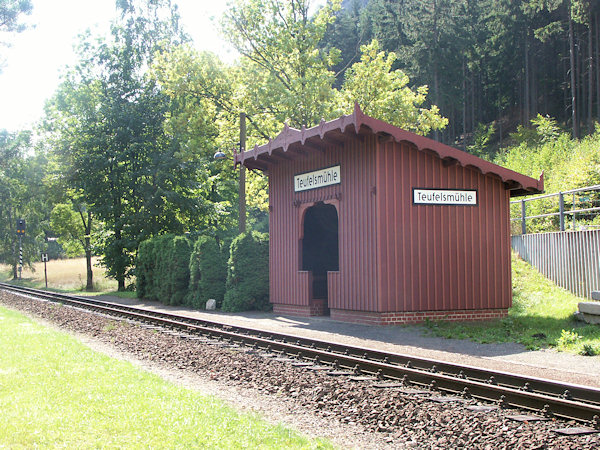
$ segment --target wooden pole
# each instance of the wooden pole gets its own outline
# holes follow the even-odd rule
[[[245,166],[240,163],[239,174],[239,234],[246,232],[246,208],[245,177]],[[245,151],[246,145],[246,113],[240,113],[240,154]]]

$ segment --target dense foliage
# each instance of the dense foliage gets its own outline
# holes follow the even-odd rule
[[[207,300],[211,299],[215,299],[217,303],[217,307],[221,307],[225,293],[225,286],[227,274],[227,259],[223,250],[215,239],[209,236],[200,236],[196,241],[191,256],[189,266],[190,270],[189,289],[187,299],[187,303],[196,308],[204,308]]]
[[[190,262],[191,248],[188,238],[166,234],[144,241],[140,245],[137,261],[136,288],[138,298],[144,298],[159,301],[168,305],[182,305],[187,295],[190,276]]]
[[[269,299],[269,243],[268,234],[252,231],[240,235],[232,241],[227,271],[227,288],[223,304],[223,311],[240,311],[253,309],[264,310],[270,308]]]
[[[4,62],[3,48],[10,46],[10,40],[14,37],[14,33],[22,32],[28,27],[22,20],[24,15],[30,15],[33,9],[32,0],[0,0],[0,71]]]
[[[0,261],[11,265],[14,278],[18,275],[17,270],[19,258],[19,240],[16,235],[16,225],[18,219],[24,219],[26,223],[26,230],[21,240],[24,264],[29,265],[38,260],[40,251],[46,249],[44,240],[50,206],[46,203],[45,187],[42,182],[47,161],[44,155],[32,155],[27,153],[31,145],[31,133],[27,132],[15,133],[0,131]]]
[[[545,117],[539,116],[532,121],[533,126],[530,130],[522,127],[512,137],[518,143],[498,156],[496,162],[516,171],[536,178],[544,171],[545,187],[546,193],[555,193],[581,187],[600,185],[600,128],[590,135],[580,140],[572,139],[569,133],[560,129],[555,120]],[[579,194],[565,196],[565,210],[590,208],[600,206],[600,196],[598,192],[586,192]],[[532,216],[559,211],[558,197],[552,197],[527,203],[527,215]],[[528,220],[528,232],[558,231],[558,216]],[[566,227],[573,230],[582,225],[600,225],[600,216],[593,214],[579,214],[574,222],[572,214],[567,221]],[[520,217],[520,205],[513,205],[513,217]],[[516,228],[513,232],[520,232]]]
[[[589,132],[593,129],[592,121],[600,118],[600,2],[591,0],[516,1],[504,0],[348,0],[326,33],[320,47],[326,49],[333,47],[341,49],[341,59],[335,66],[339,84],[343,79],[345,70],[360,58],[359,47],[376,38],[384,51],[397,53],[398,57],[395,67],[404,70],[415,85],[429,86],[431,102],[439,108],[443,116],[449,118],[449,125],[438,137],[445,142],[468,147],[479,124],[495,124],[494,142],[501,146],[509,132],[514,132],[518,124],[528,126],[529,120],[538,114],[549,115],[568,126],[574,136],[579,137],[582,130]]]
[[[216,240],[209,236],[199,236],[192,249],[188,238],[169,234],[158,236],[144,241],[140,244],[137,259],[136,276],[137,282],[136,289],[138,298],[149,299],[172,305],[185,304],[194,308],[203,309],[208,299],[217,299],[217,306],[226,311],[238,311],[254,309],[264,310],[269,308],[269,243],[268,234],[252,231],[241,234],[233,240],[229,248],[229,260],[225,258],[223,250]]]

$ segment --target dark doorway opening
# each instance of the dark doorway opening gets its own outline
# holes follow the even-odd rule
[[[337,210],[334,206],[320,202],[306,210],[303,225],[302,256],[302,270],[313,272],[313,299],[327,299],[328,294],[327,283],[327,271],[339,271],[338,217]]]

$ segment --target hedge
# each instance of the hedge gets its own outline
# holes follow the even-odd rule
[[[230,257],[228,261],[228,268],[226,290],[222,308],[225,311],[241,311],[253,309],[266,310],[270,308],[269,297],[269,238],[267,233],[253,231],[241,234],[233,240],[230,250]]]
[[[184,304],[196,308],[204,308],[206,301],[213,297],[224,311],[240,311],[254,309],[265,310],[270,309],[269,296],[269,245],[268,234],[254,231],[240,235],[233,240],[229,249],[229,261],[225,256],[222,249],[213,237],[200,236],[194,244],[193,252],[188,238],[171,235],[162,235],[145,241],[140,244],[138,251],[136,272],[137,278],[137,298],[156,300],[168,305],[177,305]]]
[[[213,237],[207,236],[200,236],[195,243],[190,259],[189,265],[190,273],[188,295],[186,299],[186,303],[195,308],[204,308],[208,299],[216,299],[218,309],[222,305],[225,293],[225,287],[227,272],[227,259],[219,245]]]
[[[162,235],[143,242],[139,245],[136,270],[137,278],[136,283],[137,297],[160,301],[165,304],[172,305],[182,304],[188,291],[189,277],[189,265],[191,250],[190,244],[187,238],[180,236]]]

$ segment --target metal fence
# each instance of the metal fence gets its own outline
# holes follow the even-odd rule
[[[525,260],[536,267],[540,272],[560,286],[579,296],[591,298],[591,290],[600,290],[600,230],[585,230],[587,231],[564,232],[555,232],[535,234],[516,235],[511,237],[512,248]]]
[[[580,227],[589,228],[600,227],[597,225],[592,225],[588,224],[590,218],[595,216],[600,213],[600,185],[595,185],[581,188],[511,201],[511,222],[520,222],[520,233],[524,235],[528,233],[527,220],[532,221],[536,219],[547,219],[558,218],[557,229],[551,231],[565,231],[567,222],[570,222],[570,229],[577,230],[577,223],[579,217]],[[558,199],[558,205],[548,205],[544,204],[542,208],[549,211],[541,214],[527,215],[528,202],[546,202],[552,199]],[[516,209],[516,205],[520,205],[520,216]],[[516,234],[519,232],[511,226],[511,230]],[[571,221],[567,220],[570,215]]]
[[[591,298],[591,291],[600,289],[600,228],[597,216],[600,212],[600,185],[587,187],[511,201],[511,245],[521,258],[533,265],[544,275],[560,286],[579,296]],[[527,234],[530,230],[538,233]]]

